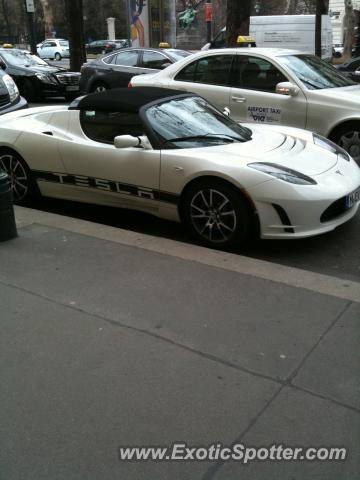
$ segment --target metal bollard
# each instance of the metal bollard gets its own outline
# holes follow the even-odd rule
[[[4,172],[0,170],[0,241],[4,241],[9,240],[17,236],[17,232],[13,205],[11,188],[8,175]]]

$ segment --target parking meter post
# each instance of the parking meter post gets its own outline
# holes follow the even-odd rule
[[[17,236],[17,231],[14,212],[12,197],[12,192],[10,184],[8,175],[4,172],[0,170],[0,242],[3,241],[9,240]]]

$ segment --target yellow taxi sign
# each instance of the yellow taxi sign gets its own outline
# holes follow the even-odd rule
[[[166,42],[160,42],[159,44],[159,48],[170,48],[170,44]]]
[[[245,36],[239,35],[237,38],[237,45],[240,47],[256,47],[256,42],[254,38],[249,36]]]
[[[13,45],[9,43],[5,43],[1,46],[4,48],[13,48]]]

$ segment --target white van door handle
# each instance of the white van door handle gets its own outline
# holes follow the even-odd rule
[[[231,98],[234,102],[238,103],[242,103],[246,102],[246,98],[245,97],[241,97],[233,96]]]

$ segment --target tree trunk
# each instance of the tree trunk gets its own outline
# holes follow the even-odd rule
[[[298,0],[288,0],[288,6],[287,4],[286,14],[291,15],[292,15],[296,14],[297,4],[298,4]]]
[[[236,40],[238,35],[248,35],[249,29],[249,21],[251,10],[251,0],[227,0],[227,9],[226,32],[226,46],[229,47],[237,46]]]
[[[70,63],[70,70],[75,71],[80,71],[82,64],[86,61],[86,57],[84,41],[83,12],[82,0],[65,0],[66,12],[69,28]]]
[[[8,8],[6,3],[5,0],[2,0],[2,7],[4,20],[6,27],[6,34],[10,40],[12,37],[12,33],[10,23],[9,21]]]
[[[52,38],[53,34],[52,33],[54,29],[53,24],[54,24],[53,19],[53,11],[51,2],[48,0],[40,0],[40,2],[42,6],[44,17],[44,27],[45,31],[44,34],[44,38]],[[43,38],[40,39],[43,40]]]
[[[321,57],[321,32],[322,28],[321,23],[321,15],[329,14],[328,13],[328,7],[329,1],[327,0],[317,0],[316,3],[316,11],[315,16],[316,14],[315,23],[315,54],[320,57]]]
[[[354,37],[354,31],[355,21],[353,7],[351,0],[344,0],[345,10],[345,14],[343,23],[344,27],[344,45],[343,56],[346,58],[350,58],[352,54],[352,48]]]

